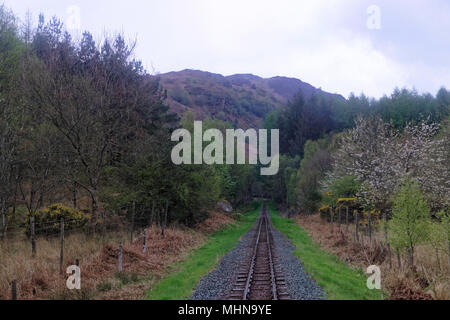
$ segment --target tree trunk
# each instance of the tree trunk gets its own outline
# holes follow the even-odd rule
[[[154,214],[155,208],[155,200],[152,200],[152,207],[150,215],[149,223],[149,227],[152,227],[153,223]]]
[[[162,208],[164,215],[161,220],[161,231],[162,239],[164,239],[165,233],[165,228],[167,224],[168,209],[168,205],[169,203],[167,199],[166,201],[165,208]]]
[[[130,234],[130,243],[133,244],[133,240],[134,226],[135,218],[136,204],[134,201],[132,204],[132,212]]]
[[[43,194],[41,191],[39,194],[38,202],[36,207],[36,211],[40,208],[44,207],[43,206],[44,201],[43,198]]]
[[[91,233],[93,235],[95,235],[95,228],[97,220],[98,210],[98,199],[97,188],[93,188],[90,193],[91,197],[92,204],[92,208],[91,227],[92,228]]]
[[[166,200],[165,210],[164,217],[164,225],[167,226],[168,212],[169,202],[170,201]]]
[[[359,223],[358,219],[359,217],[359,212],[360,211],[356,210],[355,227],[355,237],[358,243],[359,243],[359,233],[358,235],[359,227]]]
[[[14,198],[12,206],[12,216],[15,216],[16,210],[17,201],[18,191],[18,185],[19,185],[17,181],[18,181],[18,176],[16,179],[14,195]]]
[[[408,255],[410,268],[413,269],[414,263],[414,250],[411,246],[408,250]]]
[[[31,230],[31,236],[32,254],[33,259],[36,255],[36,250],[35,233],[35,216],[33,215],[32,214],[30,218]]]
[[[159,219],[161,230],[161,236],[163,240],[165,236],[165,231],[164,218],[162,212],[163,214],[163,208],[160,207],[159,212]]]
[[[438,270],[441,270],[441,265],[439,255],[439,251],[436,247],[435,250],[435,252],[437,260]]]
[[[102,213],[102,236],[103,240],[106,235],[106,225],[107,213],[105,209]]]
[[[389,265],[391,269],[392,267],[392,256],[391,251],[390,244],[387,244],[388,253],[389,261]]]
[[[73,207],[76,211],[77,207],[77,201],[78,191],[76,185],[77,184],[73,184],[72,193],[72,201]]]
[[[0,234],[2,239],[4,239],[6,235],[6,213],[2,205],[2,213],[1,211],[2,217],[2,224],[0,230]]]
[[[387,215],[385,211],[383,211],[384,228],[384,234],[385,242],[388,243],[388,237],[387,220]]]

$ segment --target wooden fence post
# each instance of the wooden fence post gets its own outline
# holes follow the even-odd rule
[[[147,229],[144,229],[143,248],[143,253],[146,253],[147,249]]]
[[[392,263],[391,250],[389,242],[387,245],[389,260],[389,265],[391,269],[392,267]]]
[[[166,206],[161,208],[162,212],[161,221],[160,220],[161,226],[161,234],[163,240],[165,237],[165,231],[167,220],[168,200],[167,202],[166,200]]]
[[[118,272],[121,273],[123,269],[122,261],[123,247],[122,243],[121,242],[119,247],[118,264]]]
[[[3,240],[5,238],[6,234],[6,215],[4,211],[2,214],[2,223],[0,231],[1,239]]]
[[[165,229],[167,225],[168,214],[169,202],[170,201],[166,200],[164,214],[164,232],[165,230]],[[164,239],[164,236],[163,237]]]
[[[341,210],[342,206],[339,206],[338,217],[338,226],[340,232],[341,230]]]
[[[36,255],[36,250],[35,233],[35,218],[33,214],[30,218],[31,230],[31,237],[32,253],[32,257],[35,257]]]
[[[333,217],[334,219],[333,211],[332,207],[330,207],[330,211],[331,223],[331,230],[333,233],[334,229],[334,221]]]
[[[347,233],[349,229],[349,208],[350,207],[346,206],[346,229]]]
[[[61,217],[60,226],[60,272],[62,275],[63,271],[64,253],[64,219],[65,218]]]
[[[11,295],[12,293],[11,299],[13,300],[17,300],[17,280],[13,280],[11,284]]]
[[[386,211],[383,211],[384,231],[384,236],[388,251],[389,263],[391,269],[392,267],[392,257],[390,245],[388,239],[387,216]]]
[[[136,207],[136,203],[134,201],[132,204],[132,216],[130,238],[130,242],[133,243],[134,224]]]

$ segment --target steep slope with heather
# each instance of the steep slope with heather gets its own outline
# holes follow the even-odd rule
[[[167,91],[167,102],[173,111],[181,115],[188,111],[193,111],[200,120],[209,117],[233,123],[235,126],[245,128],[261,126],[264,118],[269,112],[284,106],[300,91],[307,98],[320,90],[298,79],[282,77],[277,77],[266,79],[250,74],[239,74],[226,77],[218,74],[194,70],[184,70],[179,72],[172,72],[159,75],[162,87]],[[327,95],[342,99],[342,96],[325,93]]]

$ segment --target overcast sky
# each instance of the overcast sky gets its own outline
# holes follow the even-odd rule
[[[348,96],[349,92],[362,93],[375,97],[391,93],[395,87],[415,88],[420,92],[436,93],[441,86],[450,87],[450,0],[371,1],[359,0],[306,0],[126,0],[3,0],[21,19],[29,9],[37,23],[37,15],[42,11],[47,18],[56,15],[63,20],[75,36],[88,29],[99,39],[105,33],[123,32],[127,38],[138,40],[137,57],[142,60],[151,73],[162,73],[190,68],[230,75],[236,73],[252,73],[263,77],[282,76],[296,77],[324,90]]]

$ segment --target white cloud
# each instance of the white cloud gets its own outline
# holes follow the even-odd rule
[[[225,74],[242,73],[251,73],[265,77],[280,75],[299,78],[325,90],[347,95],[351,92],[359,93],[363,91],[368,95],[377,97],[391,93],[394,87],[416,87],[420,91],[429,91],[433,93],[442,85],[450,85],[449,73],[450,65],[446,54],[450,49],[449,19],[450,5],[444,0],[431,0],[426,2],[413,0],[406,4],[383,0],[375,2],[381,9],[381,30],[371,31],[365,26],[368,16],[366,10],[373,1],[339,0],[183,0],[146,1],[130,0],[112,4],[105,0],[61,0],[57,2],[49,0],[5,0],[7,5],[22,17],[28,7],[35,15],[42,10],[48,17],[55,13],[65,20],[67,7],[74,4],[81,8],[82,29],[92,30],[95,35],[101,35],[103,30],[113,32],[123,30],[127,36],[138,40],[137,55],[151,71],[153,66],[155,71],[166,72],[188,68],[198,69]]]
[[[376,50],[368,39],[360,38],[356,38],[351,41],[342,42],[337,39],[328,39],[320,46],[307,50],[303,50],[292,53],[289,60],[284,64],[290,68],[283,67],[281,63],[278,68],[283,68],[285,73],[289,73],[291,76],[298,75],[302,75],[303,79],[316,86],[321,86],[325,91],[337,92],[347,96],[350,92],[359,93],[363,92],[370,96],[379,97],[386,93],[390,93],[395,86],[402,86],[407,84],[408,74],[407,70],[400,65],[386,57],[382,52]]]

